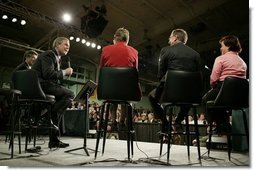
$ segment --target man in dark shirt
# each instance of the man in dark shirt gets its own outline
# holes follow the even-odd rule
[[[172,31],[168,42],[170,46],[167,46],[162,49],[160,53],[159,62],[159,72],[158,76],[160,80],[160,83],[158,87],[152,91],[150,93],[148,96],[155,113],[159,118],[162,121],[163,129],[166,129],[167,121],[166,117],[163,113],[163,109],[159,103],[159,100],[164,89],[165,77],[167,70],[172,70],[195,71],[200,71],[201,67],[201,63],[200,54],[191,48],[184,44],[186,44],[188,37],[188,36],[185,30],[181,29],[176,29]],[[178,124],[180,124],[186,114],[188,114],[190,107],[181,107],[175,122]],[[164,131],[166,130],[161,130]]]

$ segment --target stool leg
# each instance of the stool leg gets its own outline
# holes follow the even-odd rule
[[[130,104],[126,104],[127,106],[127,129],[128,127],[127,134],[127,148],[128,156],[128,160],[130,160],[130,150],[131,148],[131,153],[133,157],[133,143],[132,136],[132,132],[131,132],[133,128],[132,127],[132,106],[131,108]]]
[[[208,138],[209,136],[208,140],[208,144],[207,146],[208,152],[208,158],[210,155],[211,144],[212,130],[212,121],[210,121],[209,128],[210,126],[209,131],[208,136],[209,134]]]
[[[103,138],[103,142],[102,155],[104,154],[105,146],[106,139],[107,129],[108,124],[109,112],[110,105],[109,102],[106,106],[105,121],[104,127]]]
[[[99,127],[97,129],[97,138],[96,143],[95,154],[95,158],[96,160],[99,144],[99,143],[101,135],[102,128],[103,118],[104,113],[105,103],[103,103],[103,105],[101,107],[101,112],[100,116]]]
[[[231,135],[232,131],[229,119],[230,116],[228,115],[227,119],[225,125],[226,123],[226,128],[227,140],[228,156],[229,162],[231,159],[231,154],[232,146]]]
[[[169,121],[168,134],[167,132],[168,136],[168,140],[167,153],[167,163],[169,163],[170,148],[171,144],[172,132],[172,115],[171,113],[169,117]],[[165,107],[164,112],[166,112],[166,108]]]
[[[247,121],[246,112],[242,109],[243,116],[244,126],[246,136],[248,147],[249,145],[249,134],[248,125]]]
[[[185,120],[186,124],[185,122],[186,129],[185,134],[187,138],[187,149],[188,159],[190,159],[190,136],[189,123],[188,114],[185,118]]]
[[[197,143],[198,157],[199,160],[201,160],[200,147],[199,132],[198,124],[198,120],[195,106],[193,109],[194,110],[193,114],[194,112],[194,120],[195,132]]]
[[[19,109],[18,99],[16,103],[17,103],[16,111],[15,122],[18,123],[14,125],[17,125],[18,141],[19,147],[19,154],[21,154],[21,132],[20,119],[21,113]]]
[[[133,144],[135,131],[134,131],[132,119],[133,112],[133,108],[132,108],[131,104],[127,105],[129,106],[130,113],[129,117],[130,117],[129,121],[130,119],[130,136],[131,150],[131,154],[133,158],[134,152]]]
[[[232,147],[231,134],[229,133],[227,133],[227,137],[228,151],[228,156],[230,162],[231,160],[231,151]]]
[[[163,141],[164,136],[162,132],[161,132],[159,136],[160,136],[160,157],[162,155]],[[160,126],[163,127],[163,125]],[[162,129],[161,128],[161,130],[162,130]]]

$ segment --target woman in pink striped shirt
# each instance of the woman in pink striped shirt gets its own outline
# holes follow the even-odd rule
[[[212,89],[208,91],[204,97],[203,98],[203,104],[207,104],[205,103],[210,100],[214,100],[217,96],[224,80],[226,77],[231,76],[243,78],[246,78],[247,65],[246,64],[239,55],[239,54],[242,50],[241,45],[238,38],[236,36],[232,35],[229,35],[222,37],[219,42],[221,46],[220,51],[221,51],[221,55],[216,58],[213,67],[212,72],[210,78],[210,84]],[[226,118],[225,112],[229,112],[231,111],[226,111],[222,109],[217,109],[213,111],[210,111],[211,115],[209,113],[208,119],[211,119],[215,121],[217,126],[224,123],[224,122]]]

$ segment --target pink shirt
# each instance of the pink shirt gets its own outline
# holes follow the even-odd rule
[[[246,64],[238,54],[237,52],[230,51],[226,53],[225,54],[218,57],[215,60],[210,78],[210,84],[213,88],[215,86],[218,81],[222,81],[228,76],[233,76],[242,78],[246,78],[246,74],[247,66]]]

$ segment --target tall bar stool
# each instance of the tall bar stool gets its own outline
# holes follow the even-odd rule
[[[14,88],[19,90],[22,91],[22,95],[19,99],[19,105],[20,103],[18,110],[20,111],[25,108],[25,113],[27,122],[25,123],[27,130],[25,147],[25,151],[27,151],[28,141],[33,137],[34,142],[33,145],[35,146],[36,144],[37,128],[39,128],[38,124],[37,120],[38,121],[40,117],[41,111],[37,111],[40,113],[36,113],[34,119],[32,116],[34,115],[30,112],[32,112],[35,104],[37,104],[40,106],[44,106],[47,110],[47,118],[48,126],[42,128],[47,128],[49,131],[49,137],[52,133],[52,129],[54,129],[51,123],[52,123],[51,116],[51,108],[55,101],[55,96],[45,94],[42,89],[37,75],[36,71],[35,71],[31,69],[26,69],[28,70],[22,70],[14,72],[12,80],[13,82]],[[35,123],[30,122],[33,118]],[[31,136],[29,132],[32,131],[32,136]]]
[[[128,106],[127,121],[127,142],[128,160],[130,160],[130,149],[133,157],[133,135],[134,131],[132,123],[132,116],[133,110],[130,102],[136,102],[141,100],[141,92],[139,84],[138,75],[136,68],[114,67],[101,67],[99,73],[99,79],[98,83],[97,92],[98,99],[103,101],[101,108],[100,121],[99,126],[97,132],[97,137],[95,153],[95,158],[96,160],[101,135],[103,132],[103,145],[102,154],[104,154],[105,145],[106,139],[107,128],[109,113],[109,104],[124,104]],[[104,116],[105,113],[105,118]]]
[[[202,98],[202,72],[191,72],[175,70],[168,70],[166,74],[166,80],[164,90],[161,97],[160,102],[164,107],[164,114],[169,116],[169,122],[168,129],[167,133],[160,133],[160,156],[162,153],[163,141],[164,137],[168,137],[167,156],[167,163],[169,160],[171,142],[170,142],[172,135],[177,134],[182,134],[187,136],[187,144],[188,158],[190,158],[190,135],[196,135],[198,155],[199,160],[201,159],[200,152],[199,132],[197,120],[197,113],[196,108],[200,105]],[[186,127],[185,131],[181,132],[172,132],[172,113],[168,113],[169,109],[173,107],[178,107],[185,106],[189,106],[193,109],[194,123],[194,127],[195,127],[194,131],[190,131],[189,126],[188,118],[186,113],[185,121],[186,121],[185,127]]]
[[[19,105],[19,98],[21,95],[22,94],[21,91],[14,89],[10,89],[0,88],[0,96],[4,96],[4,98],[8,101],[8,105],[9,105],[11,109],[9,119],[8,130],[1,132],[2,134],[6,134],[6,142],[8,137],[9,137],[10,141],[9,145],[9,149],[11,149],[11,158],[13,158],[14,152],[14,136],[17,135],[18,135],[19,150],[19,154],[21,154],[21,133],[19,119],[19,113],[17,109],[18,109]]]
[[[229,115],[227,117],[226,123],[224,124],[226,127],[226,132],[223,134],[227,135],[227,142],[228,156],[229,160],[231,160],[231,156],[232,144],[231,137],[232,135],[241,136],[246,136],[247,142],[249,146],[249,133],[247,120],[246,113],[244,109],[249,107],[249,81],[246,79],[244,79],[236,77],[231,77],[231,76],[225,78],[222,84],[222,86],[219,93],[214,101],[208,101],[206,107],[206,113],[209,114],[210,110],[210,109],[221,108],[219,109],[234,110],[241,110],[244,124],[244,128],[245,132],[246,133],[238,134],[232,132],[229,116],[230,117],[229,113],[225,113],[225,115]],[[212,128],[213,124],[212,120],[208,120],[210,129],[209,130],[209,136],[207,148],[208,148],[208,156],[210,155],[211,143],[211,139],[213,132],[211,128]]]

